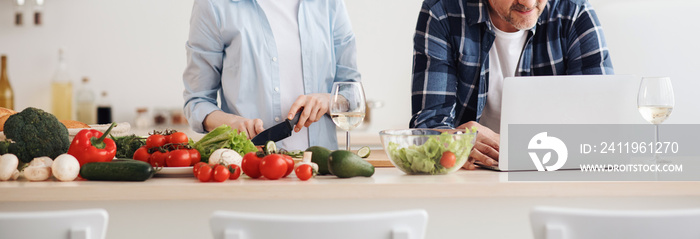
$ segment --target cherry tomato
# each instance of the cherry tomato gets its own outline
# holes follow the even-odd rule
[[[308,164],[301,164],[303,165],[299,165],[295,170],[295,173],[298,178],[303,181],[305,181],[309,179],[313,176],[313,168]]]
[[[268,179],[272,180],[276,180],[284,176],[287,171],[288,165],[286,159],[282,155],[278,154],[271,154],[264,157],[260,163],[260,171],[263,176]]]
[[[222,165],[217,165],[214,167],[213,176],[213,180],[216,182],[222,182],[227,180],[228,179],[229,179],[230,173],[229,169],[226,166]]]
[[[171,134],[170,134],[168,138],[168,143],[175,144],[184,144],[188,143],[188,139],[187,135],[183,132],[175,132]]]
[[[150,149],[151,148],[157,147],[161,147],[167,143],[166,140],[165,136],[158,134],[153,134],[155,135],[150,135],[146,140],[146,147]]]
[[[181,149],[179,150],[175,150],[171,151],[167,154],[166,161],[166,165],[169,167],[186,167],[191,165],[190,153],[189,150],[185,150]]]
[[[199,162],[193,166],[193,174],[196,178],[198,173],[199,168],[201,168],[203,166],[210,166],[207,163],[203,162]]]
[[[193,148],[188,150],[190,154],[191,165],[194,165],[201,161],[201,156],[200,152],[196,149]]]
[[[256,152],[251,152],[249,153],[245,154],[242,160],[241,167],[242,171],[247,175],[252,178],[258,178],[262,175],[260,171],[260,163],[262,159],[258,157]]]
[[[440,163],[441,165],[446,168],[450,168],[454,166],[456,162],[456,158],[455,154],[449,151],[447,151],[442,154],[440,161]]]
[[[239,166],[235,164],[229,164],[227,167],[230,172],[229,180],[234,180],[238,179],[241,174],[241,170]]]
[[[283,177],[287,177],[294,169],[294,161],[292,157],[288,155],[283,155],[284,158],[287,163],[287,170]]]
[[[149,163],[149,159],[151,155],[152,154],[148,153],[148,149],[146,146],[142,146],[134,152],[133,159]]]
[[[200,167],[196,176],[199,181],[202,182],[208,182],[212,179],[213,173],[213,168],[208,165]]]
[[[149,163],[154,167],[165,167],[166,165],[167,152],[155,151],[151,156],[149,159]]]

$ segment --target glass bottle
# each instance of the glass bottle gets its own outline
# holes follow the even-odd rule
[[[88,124],[95,124],[97,120],[96,119],[96,115],[95,94],[92,90],[89,85],[89,78],[83,77],[81,85],[77,92],[76,99],[77,97],[77,106],[76,113],[78,121]]]
[[[149,128],[151,125],[152,119],[148,114],[148,109],[144,107],[142,107],[136,109],[137,113],[137,115],[135,119],[135,124],[137,128],[144,129]]]
[[[59,49],[59,66],[54,76],[52,83],[52,113],[60,120],[72,120],[73,91],[71,79],[67,69],[67,64],[64,57],[63,49]]]
[[[111,103],[109,99],[106,91],[101,92],[101,97],[97,105],[97,124],[109,124],[113,122],[112,119],[112,110]]]
[[[7,70],[7,59],[6,55],[2,55],[1,57],[0,87],[0,107],[2,107],[14,110],[14,94],[10,84],[8,75]]]

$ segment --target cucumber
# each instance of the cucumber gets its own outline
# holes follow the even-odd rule
[[[94,162],[83,165],[80,170],[80,176],[88,180],[105,181],[144,181],[152,177],[155,173],[155,171],[151,165],[141,161],[129,159],[116,159],[111,162]]]
[[[370,177],[374,174],[375,170],[374,166],[356,154],[352,152],[344,150],[338,150],[331,153],[328,159],[330,173],[340,178],[347,178],[359,176]]]

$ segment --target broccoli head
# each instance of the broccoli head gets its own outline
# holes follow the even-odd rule
[[[5,123],[4,128],[4,133],[7,138],[13,141],[9,146],[9,152],[15,154],[21,162],[29,163],[35,157],[47,156],[53,158],[58,156],[67,152],[71,142],[67,128],[53,115],[40,109],[29,107],[20,112],[9,117]]]

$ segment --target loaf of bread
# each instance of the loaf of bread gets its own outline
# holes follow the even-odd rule
[[[90,128],[90,126],[85,123],[79,121],[71,120],[60,120],[60,122],[64,124],[68,129],[77,128]]]
[[[11,109],[0,107],[0,131],[4,131],[4,125],[10,115],[16,114],[17,112]]]

